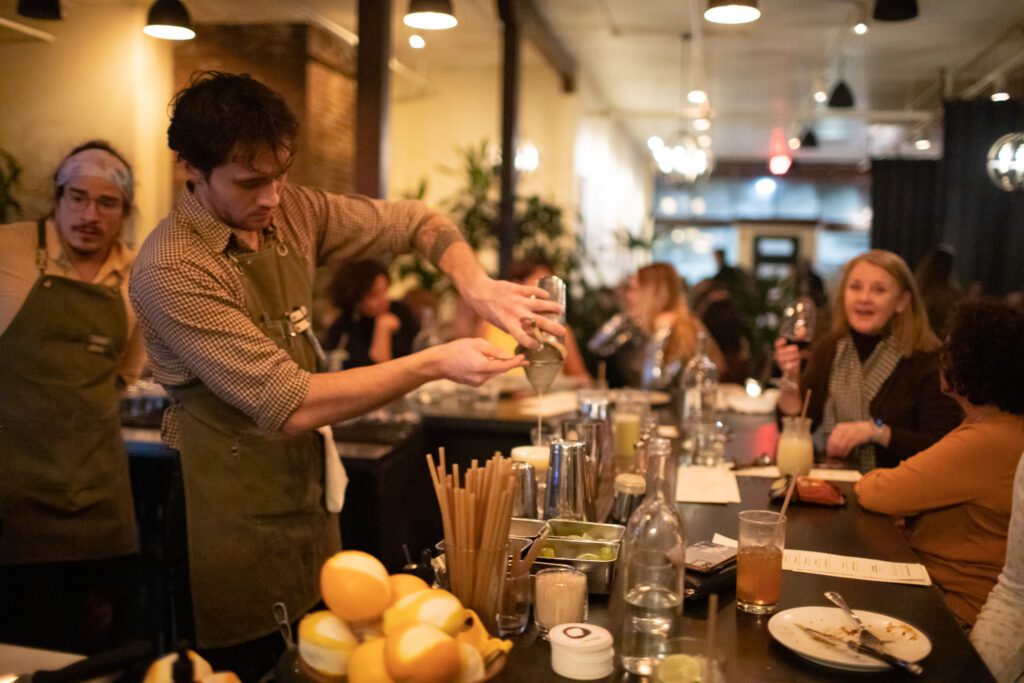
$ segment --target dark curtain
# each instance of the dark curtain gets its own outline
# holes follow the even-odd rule
[[[871,163],[872,185],[871,192],[873,213],[871,236],[872,248],[886,249],[902,256],[912,268],[928,249],[942,240],[942,174],[941,161],[935,160],[873,159]]]
[[[944,222],[943,241],[950,243],[956,250],[956,270],[964,282],[981,281],[987,293],[1000,294],[1024,288],[1024,192],[1006,192],[996,187],[987,176],[986,162],[989,149],[996,139],[1007,133],[1024,130],[1024,103],[1017,101],[995,103],[987,100],[953,101],[945,103],[945,132],[943,182],[948,191],[944,195]]]

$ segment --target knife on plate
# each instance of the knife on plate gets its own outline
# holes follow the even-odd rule
[[[915,676],[920,676],[923,672],[923,667],[919,664],[907,661],[875,647],[851,640],[845,640],[833,635],[799,624],[795,624],[816,641],[830,646],[836,649],[840,649],[844,646],[849,649],[866,655],[884,662],[895,668],[903,670]]]

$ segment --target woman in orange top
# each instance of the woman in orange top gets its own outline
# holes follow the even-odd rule
[[[865,475],[855,487],[862,508],[904,518],[909,542],[943,593],[947,606],[964,623],[972,626],[1002,568],[1005,559],[1015,471],[1024,448],[1024,361],[1024,314],[1003,304],[983,301],[962,304],[953,316],[952,329],[940,356],[942,389],[960,405],[966,416],[961,425],[930,447],[890,469],[877,469]]]

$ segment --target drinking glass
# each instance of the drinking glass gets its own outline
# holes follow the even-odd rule
[[[649,403],[645,400],[643,392],[623,390],[620,394],[615,406],[613,417],[613,435],[614,453],[616,472],[631,472],[635,464],[635,446],[640,437],[641,427],[649,411]]]
[[[742,611],[760,615],[771,613],[776,609],[781,595],[782,569],[786,522],[786,516],[776,512],[759,510],[748,510],[739,513],[739,533],[737,563],[737,608]]]
[[[533,600],[533,578],[528,572],[520,575],[505,574],[497,618],[498,635],[502,637],[521,634],[527,629],[530,606]]]
[[[669,680],[690,683],[723,683],[722,662],[717,652],[711,652],[711,661],[708,660],[707,641],[701,638],[689,637],[675,637],[662,642],[655,667],[651,677],[654,681]]]
[[[795,416],[782,416],[783,429],[778,442],[776,458],[776,463],[781,474],[795,476],[806,476],[810,471],[813,465],[813,444],[810,432],[811,418]]]
[[[587,618],[588,600],[586,575],[581,571],[568,567],[542,569],[537,572],[534,581],[534,620],[538,630],[545,638],[549,630],[563,623],[585,622]]]
[[[816,309],[814,304],[810,299],[802,298],[795,301],[785,308],[779,330],[779,336],[785,339],[788,344],[796,345],[801,351],[807,350],[813,338],[816,320]]]

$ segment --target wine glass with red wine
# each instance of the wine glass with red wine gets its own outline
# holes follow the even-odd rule
[[[816,311],[814,303],[808,298],[801,298],[790,304],[784,311],[778,334],[786,340],[787,344],[795,345],[802,351],[807,350],[812,342],[815,329]]]

